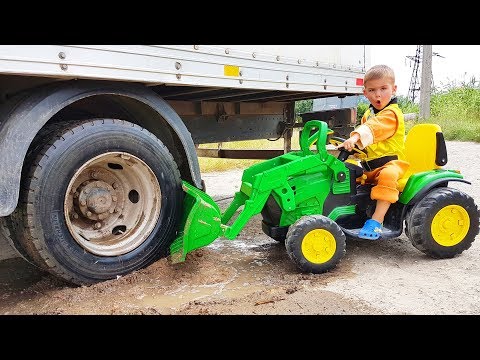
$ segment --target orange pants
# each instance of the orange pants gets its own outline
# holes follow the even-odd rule
[[[394,204],[399,199],[399,192],[397,188],[397,183],[399,179],[403,177],[409,166],[408,162],[400,160],[392,160],[384,165],[369,172],[363,172],[367,177],[365,183],[373,184],[370,196],[372,200],[384,200]]]

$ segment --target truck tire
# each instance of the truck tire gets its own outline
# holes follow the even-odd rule
[[[475,238],[479,232],[479,215],[477,207],[472,197],[465,193],[453,188],[444,187],[435,189],[429,193],[414,206],[408,214],[406,221],[408,229],[406,233],[414,247],[431,257],[440,259],[447,258],[451,258],[470,248]]]
[[[285,243],[288,255],[302,272],[311,273],[323,273],[329,271],[335,267],[345,254],[346,250],[346,240],[345,235],[339,226],[333,221],[327,217],[322,215],[310,215],[302,217],[293,224],[288,230]]]
[[[24,241],[24,231],[21,218],[20,217],[21,211],[15,211],[9,216],[1,218],[1,222],[4,228],[4,232],[10,245],[15,249],[22,258],[31,264],[41,268],[42,270],[46,270],[48,268],[43,262],[42,258],[37,253],[32,242],[28,241]],[[41,149],[48,143],[52,136],[63,127],[66,126],[64,124],[50,123],[43,127],[38,133],[32,142],[27,152],[22,170],[22,179],[28,176],[29,170]],[[24,191],[20,190],[20,197],[19,201],[28,201],[28,191]],[[30,247],[34,247],[29,252],[25,249]],[[33,256],[29,255],[30,252]]]
[[[8,226],[6,222],[6,217],[0,217],[0,260],[4,260],[10,258],[21,257],[22,255],[13,245],[12,237]],[[11,247],[11,252],[10,250]]]
[[[53,132],[32,163],[27,175],[22,178],[21,201],[11,218],[15,221],[16,236],[29,261],[63,279],[77,285],[90,284],[118,277],[147,266],[157,259],[167,256],[181,217],[183,197],[179,170],[171,154],[161,141],[145,129],[126,121],[113,119],[93,119],[64,124]]]

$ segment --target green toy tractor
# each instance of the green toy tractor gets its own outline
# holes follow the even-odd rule
[[[171,259],[173,263],[184,261],[187,253],[209,244],[220,237],[232,240],[237,236],[252,216],[262,213],[262,230],[275,240],[284,242],[289,256],[301,271],[309,273],[322,273],[333,269],[344,256],[347,238],[357,238],[359,230],[375,210],[375,202],[370,199],[371,185],[359,183],[364,169],[349,156],[357,152],[361,157],[362,151],[357,148],[351,151],[341,148],[337,157],[327,152],[327,143],[338,145],[345,139],[330,137],[332,132],[324,121],[312,120],[306,123],[300,137],[300,149],[254,165],[244,170],[241,187],[223,214],[210,196],[185,181],[181,184],[186,194],[184,201],[184,215],[179,234],[170,247]],[[399,201],[389,208],[384,221],[382,234],[379,240],[398,237],[403,233],[404,225],[406,235],[417,249],[434,258],[451,258],[469,248],[479,232],[479,212],[473,198],[463,192],[447,186],[452,180],[468,183],[459,171],[442,169],[447,162],[447,152],[441,128],[435,124],[417,124],[409,132],[406,139],[406,157],[410,164],[409,172],[397,183],[400,194]]]

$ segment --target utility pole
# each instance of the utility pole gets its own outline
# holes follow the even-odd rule
[[[421,76],[420,96],[419,111],[419,115],[420,119],[428,119],[430,116],[430,102],[432,87],[432,45],[423,45],[422,67]]]

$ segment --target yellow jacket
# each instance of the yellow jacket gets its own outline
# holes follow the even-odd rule
[[[374,115],[369,107],[364,114],[361,121],[361,125],[356,128],[351,134],[358,133],[360,136],[361,149],[365,149],[367,153],[367,161],[385,156],[393,155],[397,155],[399,160],[405,160],[404,150],[405,136],[405,132],[404,115],[397,103],[391,103]]]

